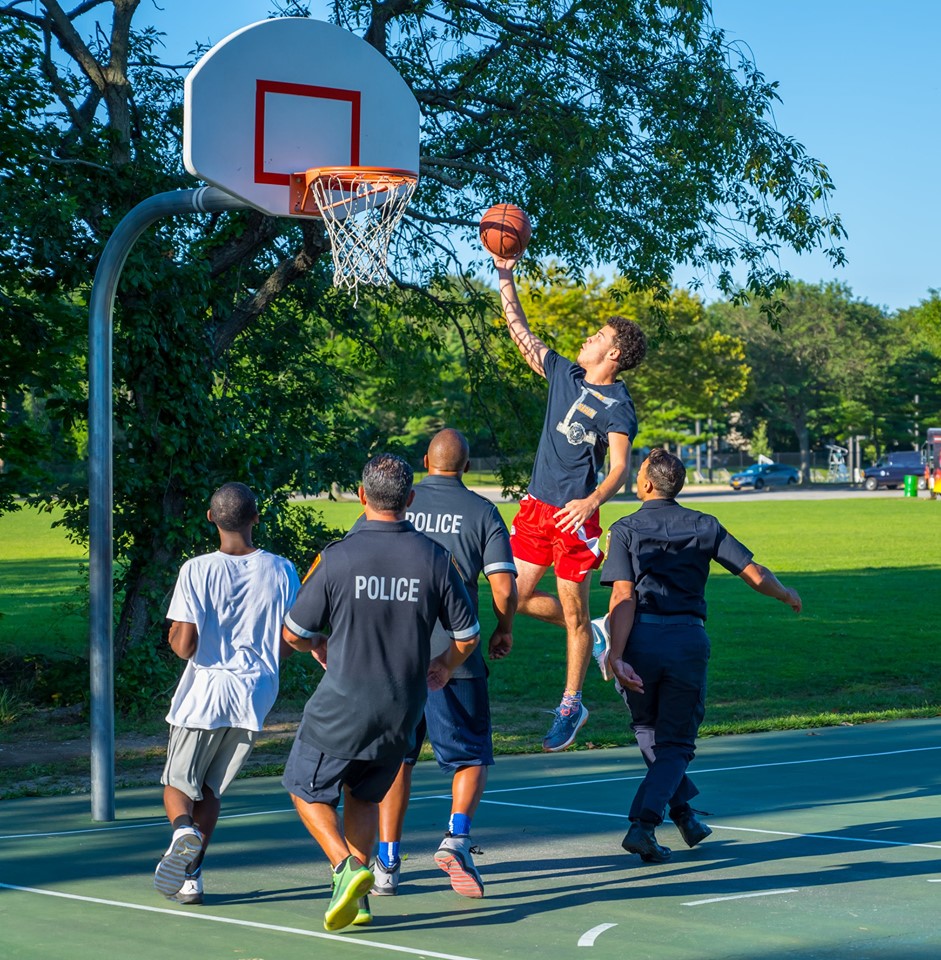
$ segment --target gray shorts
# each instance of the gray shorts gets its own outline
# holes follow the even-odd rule
[[[258,732],[236,728],[221,728],[209,730],[194,729],[171,726],[165,767],[161,779],[162,784],[179,790],[194,801],[203,800],[203,788],[208,787],[216,797],[220,796],[235,778],[252,752]]]

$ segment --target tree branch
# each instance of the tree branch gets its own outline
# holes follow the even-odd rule
[[[289,285],[307,273],[330,246],[322,225],[304,221],[302,225],[304,240],[302,248],[294,257],[284,260],[255,292],[239,304],[230,317],[216,328],[213,339],[213,355],[217,358],[225,354],[239,334],[277,298]]]

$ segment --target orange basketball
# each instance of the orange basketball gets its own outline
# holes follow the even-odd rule
[[[525,211],[513,204],[497,204],[488,209],[480,221],[479,234],[484,247],[494,255],[505,258],[515,258],[521,256],[528,244],[531,236],[531,224]]]

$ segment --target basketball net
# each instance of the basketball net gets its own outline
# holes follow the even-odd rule
[[[308,171],[306,177],[310,197],[324,223],[331,243],[335,286],[352,291],[358,301],[358,284],[381,286],[390,284],[387,262],[392,233],[401,220],[417,185],[417,176],[412,172],[387,169],[351,168],[322,168]]]

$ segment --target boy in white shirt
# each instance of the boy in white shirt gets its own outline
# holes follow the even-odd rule
[[[291,561],[252,546],[252,528],[259,520],[255,495],[242,483],[226,483],[213,494],[207,516],[220,535],[220,550],[188,560],[181,568],[168,612],[170,647],[187,662],[166,718],[171,725],[166,763],[161,780],[165,810],[174,830],[171,843],[155,870],[154,885],[160,893],[184,903],[202,903],[202,860],[218,818],[222,794],[245,763],[277,695],[280,657],[293,651],[281,639],[281,623],[300,586],[296,571]]]

